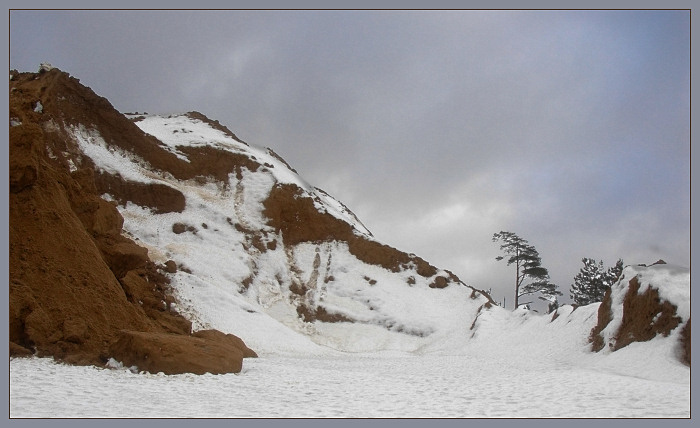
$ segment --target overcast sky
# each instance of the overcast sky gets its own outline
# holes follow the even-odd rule
[[[660,258],[675,264],[690,266],[690,13],[686,11],[56,11],[14,11],[10,13],[10,68],[35,72],[40,62],[48,62],[76,77],[123,112],[173,113],[197,110],[223,123],[248,143],[273,148],[307,180],[347,204],[379,240],[454,272],[468,284],[491,291],[495,299],[512,305],[514,267],[494,260],[501,252],[490,236],[501,230],[514,232],[534,245],[567,303],[571,285],[584,256],[604,261],[606,268],[622,257],[626,264],[651,263]]]

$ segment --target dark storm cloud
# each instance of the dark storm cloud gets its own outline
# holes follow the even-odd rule
[[[629,263],[653,262],[658,257],[683,265],[690,264],[689,17],[688,11],[296,11],[102,12],[16,11],[11,13],[11,67],[30,71],[46,60],[78,77],[122,111],[168,112],[198,110],[222,122],[248,142],[273,148],[311,182],[347,203],[379,239],[457,273],[465,281],[510,297],[510,270],[494,262],[498,247],[489,238],[498,230],[511,230],[534,244],[565,296],[583,257],[594,257],[612,265],[619,256]]]

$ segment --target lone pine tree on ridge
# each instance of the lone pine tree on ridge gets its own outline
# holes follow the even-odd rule
[[[501,231],[493,235],[492,240],[494,242],[502,241],[500,248],[508,257],[507,265],[516,264],[515,289],[515,295],[514,310],[520,306],[519,299],[523,296],[538,293],[542,294],[541,300],[552,301],[558,296],[563,294],[557,290],[557,285],[550,282],[548,270],[541,265],[541,259],[537,250],[525,240],[521,238],[514,233],[505,231]],[[504,260],[505,256],[497,256],[496,261]],[[532,281],[525,283],[526,278]]]

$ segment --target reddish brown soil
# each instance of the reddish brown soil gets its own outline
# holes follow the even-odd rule
[[[629,290],[625,296],[623,303],[623,320],[616,336],[616,342],[615,349],[619,349],[633,342],[649,341],[659,334],[666,336],[679,325],[682,320],[676,313],[677,308],[669,302],[661,300],[657,290],[650,286],[643,294],[638,294],[640,285],[636,277],[629,281]]]
[[[612,320],[612,305],[611,290],[609,287],[605,293],[603,300],[599,307],[597,315],[597,323],[592,330],[589,337],[589,341],[591,342],[593,351],[597,352],[601,350],[605,347],[605,342],[601,333]]]
[[[666,301],[662,301],[656,289],[650,287],[642,293],[638,293],[640,286],[638,278],[634,276],[629,282],[629,287],[623,301],[623,316],[620,327],[614,336],[614,343],[610,345],[612,351],[618,350],[634,342],[641,342],[650,340],[658,335],[668,336],[672,330],[678,327],[682,320],[677,314],[677,307]],[[591,332],[590,339],[593,351],[599,351],[606,346],[601,333],[612,320],[612,301],[610,288],[608,289],[598,311],[598,322]],[[683,353],[682,360],[690,362],[690,321],[688,320],[686,327],[681,333],[682,339]]]
[[[108,193],[114,197],[119,204],[124,205],[129,201],[141,206],[151,208],[155,213],[182,212],[187,204],[184,195],[178,190],[163,184],[155,183],[146,184],[146,183],[127,181],[120,176],[102,172],[95,175],[95,184],[100,194]]]
[[[691,321],[690,317],[682,329],[681,334],[681,361],[686,364],[690,366],[691,360]]]
[[[190,162],[185,163],[186,167],[182,166],[175,176],[179,178],[178,175],[183,178],[193,178],[199,176],[213,177],[223,183],[228,185],[230,174],[235,172],[238,179],[242,178],[242,167],[255,172],[261,165],[243,154],[237,154],[207,146],[201,147],[179,147],[179,150],[186,154]]]
[[[437,273],[437,269],[421,258],[405,253],[386,245],[356,235],[350,225],[327,213],[319,212],[315,207],[312,199],[303,195],[301,189],[292,184],[282,184],[274,187],[264,204],[265,208],[264,213],[270,225],[283,236],[285,245],[291,246],[304,242],[345,241],[348,245],[350,253],[360,260],[369,264],[381,266],[393,272],[397,272],[415,266],[419,275],[428,278],[433,276]],[[445,288],[450,282],[459,283],[458,278],[449,272],[449,278],[438,276],[430,287],[435,288]]]
[[[70,363],[103,365],[116,349],[137,351],[142,345],[114,345],[124,341],[125,331],[135,332],[131,336],[156,340],[160,347],[149,351],[153,363],[140,369],[165,372],[202,371],[222,372],[239,370],[243,356],[250,354],[243,343],[221,333],[202,336],[190,335],[191,323],[169,309],[172,302],[168,280],[149,259],[145,249],[121,235],[123,219],[114,205],[99,198],[93,170],[88,167],[69,172],[67,153],[76,153],[76,148],[60,127],[61,122],[96,126],[107,139],[141,150],[139,143],[150,144],[153,152],[159,150],[157,142],[134,130],[134,125],[112,109],[108,102],[60,71],[55,70],[41,74],[16,74],[10,82],[10,116],[22,124],[10,128],[9,263],[10,270],[9,309],[10,356],[28,355],[51,356]],[[225,362],[221,360],[223,353],[201,353],[202,343],[208,348],[236,349]],[[34,107],[39,99],[44,107],[42,112],[35,112]]]
[[[243,358],[252,357],[257,357],[256,353],[248,348],[238,337],[215,330],[205,330],[194,333],[190,336],[168,333],[132,331],[121,331],[118,339],[110,347],[110,353],[117,360],[128,366],[136,366],[140,369],[155,373],[174,374],[189,372],[197,374],[211,373],[216,374],[241,372]]]
[[[214,120],[210,119],[202,113],[195,111],[191,111],[185,115],[193,119],[199,120],[210,125],[213,128],[218,130],[231,137],[235,140],[243,144],[248,144],[240,139],[231,131],[225,125],[221,124],[218,120]]]
[[[332,313],[327,311],[323,306],[319,306],[312,308],[305,304],[301,303],[297,308],[297,314],[303,321],[308,322],[320,321],[328,323],[347,322],[355,322],[355,320],[338,313]]]
[[[30,73],[13,73],[13,78],[10,82],[11,97],[10,104],[10,118],[31,117],[32,122],[45,123],[52,119],[59,128],[64,124],[98,129],[107,144],[137,155],[150,165],[153,170],[168,172],[178,179],[184,180],[211,177],[227,183],[229,173],[240,172],[240,168],[245,167],[253,171],[260,165],[247,157],[211,147],[195,148],[183,148],[190,158],[190,162],[186,162],[163,148],[163,144],[154,137],[146,134],[131,121],[112,107],[108,100],[95,94],[91,89],[80,84],[79,80],[57,69],[42,74]],[[66,150],[75,152],[67,138],[59,132],[55,132],[50,138],[49,146],[60,161],[66,162],[62,153]],[[227,128],[197,112],[190,112],[190,116],[208,122],[237,139]],[[33,111],[37,101],[41,101],[44,113],[37,113]]]
[[[160,343],[173,337],[175,350],[191,349],[182,344],[180,336],[189,337],[190,324],[170,310],[172,301],[167,280],[149,260],[145,250],[121,235],[123,220],[113,205],[97,196],[108,192],[120,205],[129,201],[152,209],[157,213],[182,211],[186,204],[185,196],[177,190],[164,185],[129,182],[118,176],[94,171],[94,164],[82,156],[67,127],[80,125],[98,130],[107,144],[138,156],[156,173],[169,174],[178,179],[204,182],[213,179],[227,185],[230,173],[241,179],[244,169],[255,171],[262,166],[255,159],[210,147],[178,147],[191,162],[184,161],[165,149],[157,139],[144,133],[131,121],[112,108],[111,104],[65,73],[56,69],[40,74],[15,72],[10,83],[10,116],[23,124],[11,129],[10,155],[11,223],[11,346],[13,356],[35,348],[40,355],[52,355],[68,361],[96,364],[103,363],[113,350],[111,345],[120,340],[120,352],[135,357],[144,347],[142,338],[152,336]],[[316,209],[312,199],[303,196],[299,188],[292,185],[277,185],[265,203],[265,214],[288,247],[303,242],[345,241],[353,255],[365,263],[381,266],[393,272],[414,268],[425,278],[435,277],[429,287],[438,289],[462,282],[451,272],[436,277],[438,270],[422,259],[355,234],[350,225]],[[308,308],[300,305],[299,316],[304,319],[328,322],[350,321],[341,315],[329,313],[322,307]],[[262,252],[276,249],[277,241],[260,231],[242,230],[250,237],[246,245]],[[240,141],[229,129],[197,112],[189,112],[188,116],[205,122]],[[175,224],[172,230],[177,233],[198,233],[195,225]],[[172,263],[158,268],[171,273],[178,269],[187,270]],[[33,112],[37,100],[43,104],[43,112]],[[415,285],[415,278],[410,278],[407,286]],[[71,163],[80,168],[70,173]],[[270,154],[285,162],[270,150]]]

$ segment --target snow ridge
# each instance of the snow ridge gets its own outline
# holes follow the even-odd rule
[[[97,131],[80,127],[71,130],[84,155],[90,158],[98,169],[131,181],[147,183],[156,181],[176,189],[186,197],[184,211],[157,214],[148,208],[129,203],[119,207],[127,234],[148,249],[151,259],[162,264],[171,259],[179,268],[170,276],[178,302],[176,309],[192,320],[194,330],[211,328],[235,334],[258,353],[295,354],[326,354],[335,350],[362,352],[391,349],[412,352],[431,348],[436,340],[449,341],[471,322],[479,307],[488,299],[462,284],[439,289],[428,286],[437,276],[449,274],[440,270],[429,278],[419,275],[414,266],[405,266],[397,272],[363,262],[355,257],[344,241],[304,242],[290,247],[268,223],[262,208],[273,187],[280,184],[293,184],[302,190],[301,197],[311,198],[316,209],[348,223],[357,235],[373,241],[372,235],[347,207],[325,192],[310,185],[270,150],[249,145],[195,117],[186,115],[128,115],[141,130],[157,138],[166,150],[187,161],[189,147],[210,147],[248,157],[262,166],[253,172],[244,166],[238,174],[229,174],[227,182],[176,179],[166,173],[154,173],[133,154],[108,147]]]

